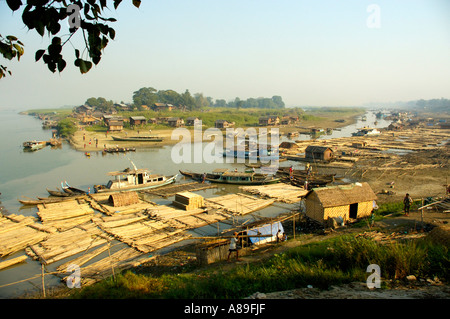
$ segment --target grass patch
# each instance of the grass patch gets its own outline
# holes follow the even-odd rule
[[[369,274],[365,272],[369,264],[380,265],[382,280],[403,278],[411,274],[421,277],[437,276],[445,280],[449,279],[450,260],[448,250],[445,246],[437,245],[423,239],[415,241],[382,245],[373,241],[353,235],[345,235],[339,237],[293,248],[282,254],[276,254],[266,262],[238,265],[229,269],[223,268],[220,263],[201,271],[178,274],[168,274],[157,277],[147,274],[137,274],[127,271],[117,275],[115,280],[109,279],[76,292],[71,297],[76,298],[238,298],[243,298],[257,291],[264,292],[280,291],[304,287],[308,285],[325,289],[333,285],[357,281],[364,282]]]

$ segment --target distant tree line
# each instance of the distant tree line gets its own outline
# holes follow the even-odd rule
[[[141,109],[143,105],[151,106],[155,103],[164,103],[171,104],[186,110],[193,110],[211,107],[227,107],[240,109],[241,108],[261,108],[280,109],[285,107],[285,103],[283,101],[281,96],[274,96],[271,98],[249,98],[246,100],[241,100],[238,96],[232,101],[227,101],[223,99],[219,99],[215,100],[211,97],[202,95],[204,93],[196,93],[192,95],[188,90],[181,94],[173,90],[157,90],[151,87],[144,87],[133,93],[133,104],[137,109]]]
[[[440,98],[442,99],[434,99],[426,100],[422,99],[415,101],[415,106],[422,109],[429,109],[433,111],[449,111],[450,109],[450,100],[448,99]]]
[[[139,111],[145,110],[143,106],[151,107],[156,103],[163,103],[170,104],[184,111],[193,111],[206,108],[217,107],[241,109],[249,108],[272,109],[285,109],[285,104],[280,96],[274,96],[270,98],[259,97],[242,100],[238,97],[231,101],[227,101],[223,99],[214,100],[211,96],[204,96],[203,93],[196,93],[192,95],[187,88],[184,93],[179,93],[173,90],[157,90],[152,87],[143,87],[133,93],[133,99],[132,108]],[[94,107],[99,110],[106,112],[114,108],[114,102],[111,100],[107,100],[103,97],[91,97],[86,100],[85,104],[89,106]]]

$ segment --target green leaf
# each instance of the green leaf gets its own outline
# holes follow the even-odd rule
[[[79,69],[80,67],[80,72],[83,74],[88,73],[92,66],[92,62],[88,61],[87,61],[80,59],[80,64]]]
[[[9,35],[5,38],[8,39],[10,41],[17,41],[18,39],[18,38],[14,36]]]
[[[66,61],[61,58],[60,59],[57,64],[58,70],[60,72],[62,72],[66,66]]]
[[[77,49],[75,49],[75,54],[77,59],[78,59],[80,55],[80,51]]]
[[[42,49],[37,51],[36,50],[35,59],[36,62],[39,61],[45,52],[46,51]]]
[[[109,36],[113,41],[115,37],[115,30],[113,28],[109,28]]]
[[[114,8],[117,9],[117,8],[120,4],[122,1],[123,0],[114,0]]]

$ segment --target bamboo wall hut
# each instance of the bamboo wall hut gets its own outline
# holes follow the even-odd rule
[[[373,209],[373,201],[377,198],[369,184],[364,182],[347,185],[335,186],[319,188],[315,188],[309,192],[305,197],[306,213],[307,216],[321,223],[326,223],[329,218],[336,218],[340,217],[345,221],[352,219],[356,219],[370,216]]]
[[[125,206],[131,205],[139,203],[139,198],[137,193],[135,192],[124,192],[122,193],[118,193],[110,195],[108,199],[109,203],[113,205],[114,207]]]
[[[318,146],[310,145],[305,150],[305,157],[306,159],[315,160],[322,160],[327,161],[331,160],[334,156],[334,154],[331,148],[322,146]]]

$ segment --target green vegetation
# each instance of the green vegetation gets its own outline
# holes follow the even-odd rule
[[[137,274],[130,271],[123,272],[114,279],[110,278],[92,286],[86,287],[70,296],[76,298],[224,298],[243,298],[257,291],[262,292],[280,291],[304,287],[308,285],[325,289],[333,285],[366,280],[368,275],[366,271],[368,264],[376,264],[380,266],[382,279],[400,279],[412,274],[418,277],[433,276],[448,280],[450,261],[448,247],[432,243],[424,239],[383,245],[374,241],[353,235],[344,235],[339,237],[293,248],[282,254],[276,254],[267,261],[230,267],[222,267],[220,263],[199,271],[188,271],[184,273],[155,276],[148,274]]]
[[[74,124],[74,119],[68,118],[67,118],[60,120],[57,126],[57,131],[59,136],[65,137],[69,137],[69,136],[74,134],[77,130],[78,129],[75,123]]]

